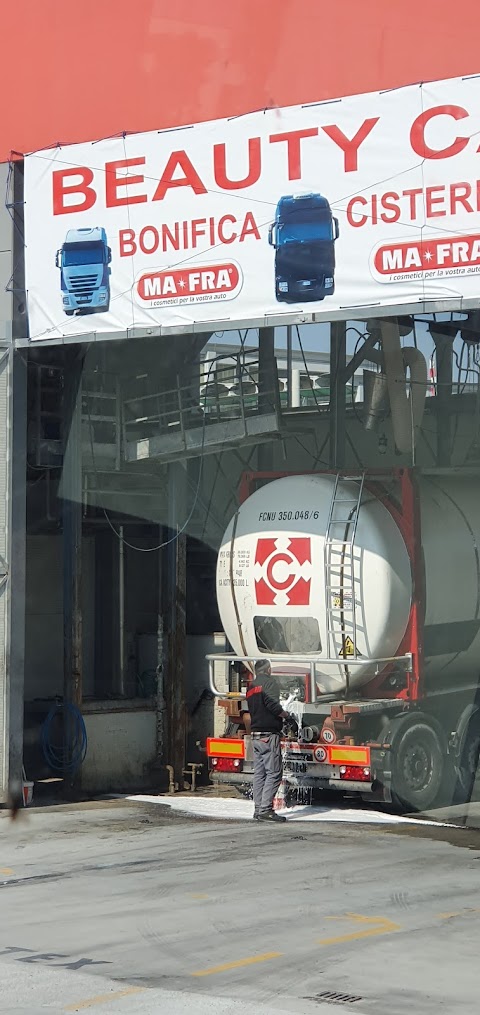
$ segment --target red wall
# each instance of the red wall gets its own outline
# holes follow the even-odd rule
[[[477,21],[478,0],[459,0],[454,4],[442,4],[435,0],[292,0],[104,0],[84,0],[79,4],[48,0],[5,0],[2,12],[2,50],[0,62],[0,160],[7,160],[12,149],[22,153],[55,144],[105,137],[123,131],[150,130],[241,113],[271,105],[287,105],[396,86],[417,81],[480,73]]]

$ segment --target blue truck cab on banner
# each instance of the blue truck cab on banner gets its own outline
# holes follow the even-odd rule
[[[63,247],[56,252],[56,266],[60,269],[62,301],[64,311],[66,315],[104,312],[108,311],[110,302],[110,275],[111,249],[108,245],[106,232],[103,227],[68,229]]]
[[[334,293],[335,257],[334,244],[339,235],[338,220],[333,216],[327,199],[320,194],[282,196],[277,205],[275,219],[269,230],[269,242],[275,249],[275,289],[277,302],[296,302],[319,301]]]

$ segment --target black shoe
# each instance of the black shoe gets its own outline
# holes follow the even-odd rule
[[[258,816],[258,820],[271,821],[279,823],[284,823],[287,819],[283,816],[272,810],[266,811],[260,811]]]
[[[253,818],[253,820],[259,820],[259,813],[258,811],[254,811]]]

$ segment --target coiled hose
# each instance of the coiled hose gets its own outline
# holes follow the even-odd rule
[[[42,726],[41,733],[41,741],[44,758],[50,768],[55,772],[61,772],[70,776],[74,775],[84,761],[87,750],[87,735],[83,716],[77,707],[70,702],[56,704],[52,706]],[[61,735],[62,746],[58,746],[58,720],[61,716]],[[57,734],[55,737],[55,725]]]

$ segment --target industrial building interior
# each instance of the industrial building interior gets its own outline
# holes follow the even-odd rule
[[[56,776],[63,793],[67,779],[53,747],[46,751],[41,727],[56,701],[70,701],[81,708],[88,731],[88,753],[75,786],[86,794],[167,786],[171,765],[177,784],[187,780],[190,763],[203,765],[199,778],[208,781],[203,746],[206,736],[219,732],[207,676],[205,653],[226,647],[215,598],[216,554],[224,531],[237,506],[242,475],[246,472],[308,472],[330,469],[354,472],[395,466],[479,468],[480,396],[476,313],[391,319],[388,327],[403,351],[402,385],[408,410],[406,447],[399,451],[398,425],[388,400],[388,366],[382,358],[386,345],[382,320],[236,332],[54,345],[36,344],[18,352],[28,359],[26,627],[24,760],[27,774],[38,786]],[[322,368],[317,352],[325,347]]]

